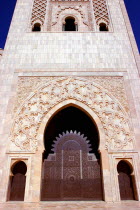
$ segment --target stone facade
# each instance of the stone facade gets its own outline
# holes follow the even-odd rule
[[[112,208],[111,204],[107,204],[104,202],[121,202],[118,178],[117,164],[122,160],[126,161],[133,169],[131,175],[135,180],[134,192],[135,196],[135,200],[140,201],[140,168],[139,164],[140,146],[139,140],[140,136],[140,94],[140,80],[139,76],[140,70],[140,62],[138,50],[136,45],[123,0],[92,0],[76,1],[18,0],[17,3],[4,51],[0,55],[1,86],[0,105],[0,135],[1,139],[0,184],[0,201],[3,209],[14,208],[7,198],[9,181],[9,177],[13,175],[12,168],[18,161],[22,161],[27,165],[25,192],[24,201],[29,204],[19,204],[19,208],[30,208],[29,202],[34,202],[33,206],[43,210],[45,204],[39,204],[40,200],[40,189],[42,165],[42,153],[44,150],[44,131],[50,120],[56,113],[65,107],[74,106],[86,113],[96,125],[99,133],[99,150],[101,158],[101,170],[103,182],[103,200],[97,204],[98,208]],[[78,27],[78,31],[62,31],[65,24],[65,19],[70,16],[75,19],[75,23]],[[82,208],[82,204],[70,204],[65,202],[60,205],[62,210],[66,206],[71,209],[77,205],[77,209]],[[33,32],[32,29],[37,22],[41,27],[41,32]],[[100,23],[104,23],[108,27],[108,31],[99,31]],[[87,203],[89,209],[95,207],[95,201]],[[50,208],[55,209],[56,203],[51,203]],[[139,206],[139,202],[133,206]],[[119,208],[125,208],[124,204]],[[128,205],[132,205],[131,201]],[[83,203],[83,208],[86,208]]]

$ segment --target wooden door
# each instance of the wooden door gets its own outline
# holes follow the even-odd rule
[[[121,172],[120,171],[119,177],[118,175],[119,180],[120,194],[121,200],[134,200],[133,186],[132,179],[131,175]]]
[[[10,200],[13,201],[23,201],[24,199],[25,188],[26,180],[26,176],[22,174],[19,173],[15,175],[11,178],[11,183],[10,196]]]
[[[62,180],[63,186],[63,199],[66,200],[79,200],[81,197],[81,177],[80,170],[81,172],[80,163],[80,150],[69,150],[71,151],[66,150],[66,152],[64,149],[63,154],[63,161],[64,159],[63,166],[63,182]]]

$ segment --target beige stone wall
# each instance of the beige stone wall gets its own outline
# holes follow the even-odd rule
[[[113,1],[108,0],[109,9],[112,26],[112,28],[109,33],[104,32],[100,33],[90,32],[90,33],[85,29],[83,33],[78,32],[74,33],[68,32],[53,33],[47,32],[33,33],[29,27],[30,23],[30,17],[32,6],[32,1],[19,0],[16,11],[13,20],[5,49],[5,53],[3,57],[2,64],[3,68],[7,66],[16,69],[26,69],[30,71],[29,69],[35,68],[43,69],[46,71],[50,71],[54,69],[57,71],[66,71],[67,68],[70,71],[75,71],[75,67],[79,71],[84,71],[89,69],[89,71],[95,71],[96,68],[106,71],[106,69],[110,69],[116,71],[125,71],[128,69],[133,69],[133,72],[136,66],[132,50],[130,45],[130,41],[127,33],[125,24],[124,19],[122,15],[119,1]]]
[[[18,0],[3,55],[0,61],[1,78],[0,79],[1,90],[0,99],[0,138],[1,144],[0,181],[0,197],[1,201],[6,201],[6,196],[11,164],[16,160],[24,160],[27,164],[28,168],[26,189],[25,196],[25,201],[39,201],[40,189],[40,184],[41,164],[43,144],[43,134],[45,126],[52,114],[65,105],[71,103],[82,108],[88,112],[96,122],[100,131],[102,142],[101,152],[104,183],[104,199],[107,201],[120,201],[116,166],[119,159],[126,159],[133,165],[136,182],[137,198],[139,201],[140,191],[140,177],[139,158],[140,146],[139,142],[140,134],[140,105],[140,84],[138,72],[139,64],[139,58],[133,35],[130,27],[122,0],[108,0],[109,15],[111,23],[110,31],[106,32],[88,31],[85,25],[82,32],[57,32],[58,28],[53,27],[53,31],[49,32],[44,28],[43,32],[36,33],[31,32],[30,22],[33,0]],[[28,150],[28,143],[23,150],[21,139],[24,141],[25,136],[20,137],[18,142],[13,139],[19,130],[19,125],[15,127],[15,120],[26,119],[21,110],[21,106],[28,108],[29,103],[32,112],[27,112],[30,118],[36,108],[31,100],[40,102],[38,96],[46,85],[59,89],[59,84],[63,77],[70,86],[75,83],[82,85],[83,89],[81,100],[78,94],[76,95],[72,91],[72,95],[67,91],[65,100],[59,100],[57,93],[52,91],[49,97],[53,97],[54,101],[50,100],[49,105],[44,105],[40,108],[44,109],[48,106],[47,113],[41,112],[42,116],[42,120],[37,128],[37,139],[32,136],[33,142],[33,150]],[[111,139],[107,122],[108,116],[98,114],[105,109],[111,109],[112,113],[111,117],[113,129],[116,123],[123,127],[127,137],[127,145],[119,149],[114,150],[115,142]],[[98,88],[97,103],[88,91],[88,86],[93,88],[93,93]],[[123,145],[124,136],[120,128],[116,141],[121,139]],[[104,100],[103,105],[98,98],[100,93]],[[106,142],[110,149],[106,149]],[[30,131],[33,132],[31,124]],[[37,143],[39,150],[36,150]],[[87,95],[85,99],[84,91]],[[108,136],[107,140],[104,135]]]

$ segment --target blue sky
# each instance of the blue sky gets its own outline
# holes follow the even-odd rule
[[[0,0],[0,48],[4,48],[4,46],[7,35],[11,20],[15,5],[16,1],[17,0]],[[135,36],[138,46],[140,52],[140,0],[124,0],[127,8],[128,13],[132,26]]]

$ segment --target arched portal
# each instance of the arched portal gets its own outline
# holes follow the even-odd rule
[[[108,26],[104,23],[100,23],[99,26],[99,31],[108,31]]]
[[[25,163],[23,161],[19,161],[13,165],[11,169],[12,175],[10,176],[9,185],[8,193],[8,197],[7,199],[11,201],[24,201],[25,186],[26,182],[26,177],[25,175],[27,171],[27,167]]]
[[[35,23],[32,29],[32,31],[37,32],[41,31],[41,24],[39,23]]]
[[[100,164],[100,155],[98,151],[99,143],[99,137],[98,130],[94,122],[90,118],[87,114],[78,108],[71,106],[69,106],[57,112],[50,120],[46,127],[44,134],[44,140],[45,150],[43,154],[42,177],[41,200],[103,200],[102,189],[101,173]]]
[[[71,17],[67,17],[65,20],[64,31],[77,31],[77,27],[75,23],[75,18]]]
[[[120,194],[121,200],[133,200],[135,199],[134,194],[134,189],[133,184],[134,186],[131,174],[133,170],[132,169],[129,164],[125,161],[122,160],[118,163],[117,168],[119,174],[118,177],[119,182]]]

